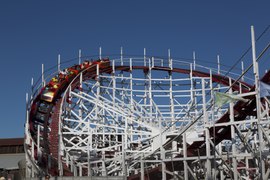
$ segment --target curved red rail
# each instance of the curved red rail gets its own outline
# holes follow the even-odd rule
[[[38,161],[38,165],[43,169],[52,175],[55,176],[59,175],[58,168],[58,147],[59,137],[58,139],[60,108],[62,99],[61,95],[75,78],[79,74],[83,72],[83,79],[95,78],[96,74],[96,68],[90,68],[99,64],[100,68],[100,73],[112,73],[112,68],[108,59],[104,59],[91,62],[87,61],[79,65],[76,65],[66,69],[66,72],[60,73],[55,77],[51,79],[35,98],[32,103],[30,113],[29,122],[30,132],[35,142],[37,138],[37,126],[41,124],[44,128],[41,130],[41,134],[42,141],[41,146],[43,153],[41,158],[35,157]],[[192,72],[186,69],[176,68],[171,69],[162,67],[154,67],[151,69],[155,70],[179,73],[185,74],[189,74]],[[223,76],[215,74],[211,74],[213,82],[219,83],[228,86],[230,82],[228,77]],[[231,87],[235,91],[239,91],[240,87],[240,83],[245,86],[241,87],[243,92],[249,92],[252,87],[244,82],[237,82]],[[210,74],[208,73],[193,70],[192,73],[193,76],[202,77],[210,77]],[[119,71],[130,71],[130,66],[118,66],[114,68]],[[133,66],[132,69],[140,69],[145,72],[149,71],[149,67],[141,66]],[[201,144],[199,143],[198,145],[194,144],[189,147],[189,151],[192,155],[194,149]],[[64,167],[64,175],[73,175],[69,172],[68,168]],[[227,121],[228,117],[226,114],[221,118],[220,122]],[[267,80],[263,80],[266,82],[270,81],[270,74]],[[242,103],[241,107],[245,107],[247,105]],[[50,158],[51,162],[49,164],[48,162]],[[80,88],[78,87],[72,87],[75,88]],[[231,81],[234,83],[234,80]],[[238,105],[240,109],[240,105]]]

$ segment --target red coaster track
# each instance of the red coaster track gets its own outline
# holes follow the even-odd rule
[[[77,81],[77,86],[73,86],[72,88],[80,88],[78,76],[81,72],[84,79],[94,79],[96,76],[96,67],[98,64],[100,73],[106,73],[110,74],[112,72],[112,68],[108,59],[104,59],[91,62],[87,61],[79,65],[76,65],[66,69],[66,73],[59,73],[56,77],[52,78],[32,101],[29,119],[29,130],[35,145],[37,144],[38,126],[42,126],[44,128],[40,130],[41,143],[40,141],[40,154],[38,151],[37,147],[34,148],[35,154],[34,158],[38,165],[45,173],[49,173],[53,176],[59,176],[58,164],[59,158],[59,124],[61,109],[62,94],[64,93],[71,82]],[[253,116],[256,105],[254,97],[250,96],[251,101],[247,103],[239,102],[233,107],[236,112],[235,121],[242,120],[247,116],[252,114]],[[230,139],[230,128],[227,126],[220,126],[215,128],[215,135],[212,127],[210,130],[210,134],[211,138],[215,136],[215,143],[218,144],[225,139]],[[197,156],[198,150],[201,155],[205,155],[205,141],[200,141],[192,143],[188,148],[188,156]],[[213,82],[228,86],[230,83],[228,77],[215,74],[211,74]],[[177,73],[190,74],[190,70],[175,68],[171,69],[162,67],[158,67],[154,66],[152,70],[164,71]],[[241,81],[242,87],[242,93],[253,92],[255,88]],[[146,177],[154,178],[159,176],[160,168],[157,168],[150,171]],[[209,73],[202,72],[193,70],[191,75],[199,77],[210,77]],[[216,123],[229,122],[229,115],[227,111]],[[114,70],[123,71],[130,71],[130,66],[116,66]],[[263,82],[268,83],[270,82],[270,72],[267,72],[262,79]],[[232,87],[233,91],[239,91],[240,87],[240,83],[236,82],[235,84],[233,79],[232,82],[234,85]],[[64,174],[62,175],[71,176],[72,174],[68,168],[63,164]],[[144,71],[148,71],[150,67],[138,66],[133,66],[132,69],[140,69]],[[171,168],[178,169],[178,165],[172,168],[169,163],[166,168]],[[134,176],[129,179],[138,179],[140,176]],[[28,146],[29,150],[32,147]]]

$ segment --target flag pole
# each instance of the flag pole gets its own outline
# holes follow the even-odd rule
[[[257,117],[257,125],[259,140],[259,145],[258,149],[259,153],[259,160],[258,165],[259,163],[260,177],[258,177],[262,180],[265,171],[264,166],[264,162],[262,159],[262,147],[263,137],[262,132],[260,127],[260,123],[261,117],[260,119],[261,114],[260,101],[260,97],[259,76],[258,64],[256,56],[255,36],[254,27],[254,26],[251,26],[251,31],[252,49],[253,68],[255,80],[256,101]]]

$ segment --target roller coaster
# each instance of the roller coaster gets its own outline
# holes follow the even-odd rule
[[[269,167],[269,135],[270,131],[269,114],[269,101],[266,97],[262,98],[258,97],[258,92],[254,85],[254,79],[245,76],[246,81],[238,80],[238,74],[227,74],[220,69],[220,64],[215,68],[205,67],[197,64],[174,59],[169,56],[167,59],[154,57],[121,57],[112,59],[99,57],[95,60],[86,59],[82,62],[79,56],[79,64],[68,67],[53,74],[49,74],[47,83],[45,78],[32,89],[32,93],[27,105],[27,119],[25,127],[25,146],[28,177],[57,176],[100,177],[127,179],[201,179],[214,177],[216,179],[257,179],[261,177],[268,178],[270,172]],[[214,102],[216,92],[237,93],[248,101],[232,102],[221,107],[217,107]],[[270,70],[260,79],[262,83],[270,84]]]

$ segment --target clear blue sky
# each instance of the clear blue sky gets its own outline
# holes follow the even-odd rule
[[[181,1],[177,0],[163,1],[156,0],[151,1],[141,0],[132,1],[76,0],[39,1],[35,0],[24,1],[2,0],[0,4],[0,61],[1,65],[0,78],[1,85],[0,132],[0,138],[13,137],[22,137],[24,132],[25,112],[25,94],[30,87],[31,77],[37,78],[40,74],[42,62],[48,67],[57,64],[57,54],[61,54],[62,59],[70,59],[77,56],[79,48],[86,55],[98,54],[98,46],[102,46],[104,53],[109,54],[119,53],[120,46],[124,46],[124,52],[128,54],[143,54],[143,48],[147,48],[148,54],[166,56],[168,48],[171,48],[172,56],[192,58],[192,51],[196,51],[198,59],[210,60],[214,62],[218,53],[221,57],[222,64],[232,65],[250,45],[250,26],[254,24],[257,35],[269,25],[269,13],[270,1],[253,1],[249,0],[235,1],[198,1]]]

